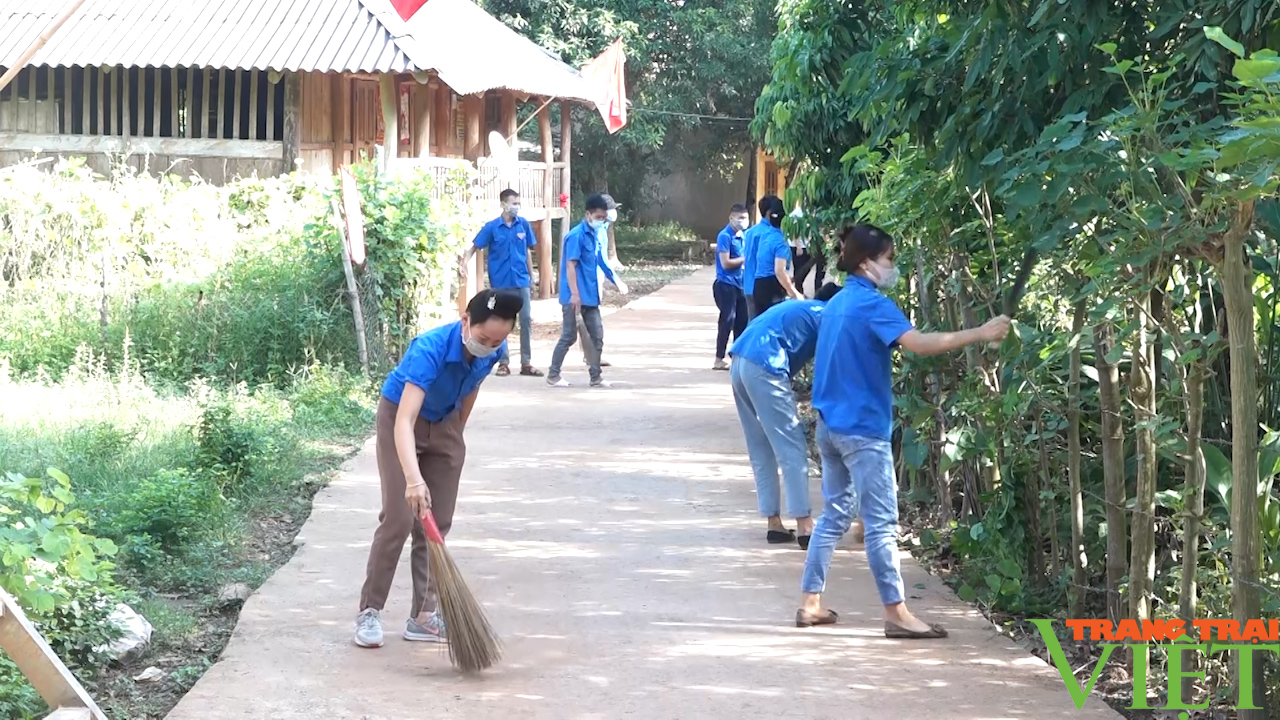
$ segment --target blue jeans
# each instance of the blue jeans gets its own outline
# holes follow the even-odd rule
[[[807,553],[802,582],[803,593],[821,593],[825,587],[827,571],[836,545],[849,529],[854,518],[861,513],[864,526],[866,556],[883,605],[890,605],[904,602],[905,597],[897,551],[898,500],[891,445],[888,441],[833,433],[819,419],[817,439],[822,460],[822,483],[826,505],[823,513],[816,523]]]
[[[519,294],[524,302],[519,316],[520,336],[520,355],[522,367],[531,367],[531,291],[529,287],[522,288],[494,288],[498,291]],[[504,346],[499,359],[500,365],[508,365],[510,359],[508,346]]]
[[[731,384],[756,483],[759,513],[766,518],[780,515],[779,474],[780,468],[786,495],[788,514],[794,518],[810,517],[808,458],[804,428],[799,419],[789,377],[772,374],[754,362],[738,357],[731,365]]]

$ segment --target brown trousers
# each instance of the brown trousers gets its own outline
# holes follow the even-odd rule
[[[410,563],[413,583],[413,602],[411,617],[436,608],[437,594],[434,579],[430,570],[427,540],[421,522],[413,513],[404,497],[407,481],[396,452],[394,437],[394,424],[398,406],[382,397],[376,415],[376,459],[381,482],[382,508],[370,551],[360,603],[360,611],[371,607],[380,611],[384,608],[405,542],[412,535]],[[419,415],[415,424],[414,435],[419,469],[430,493],[431,511],[443,536],[447,535],[451,527],[465,455],[461,413],[456,411],[439,423],[430,423]]]

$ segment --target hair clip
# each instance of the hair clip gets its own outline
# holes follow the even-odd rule
[[[494,311],[496,303],[496,294],[491,294],[487,302],[487,308]]]

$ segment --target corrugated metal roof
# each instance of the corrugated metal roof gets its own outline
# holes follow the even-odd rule
[[[598,92],[578,71],[467,0],[429,0],[406,24],[386,0],[88,0],[29,62],[33,66],[83,66],[193,67],[333,72],[434,72],[457,93],[466,95],[499,89],[594,103]],[[61,5],[37,0],[0,0],[0,67],[12,65],[61,10]]]
[[[401,72],[414,70],[406,54],[398,47],[390,33],[359,0],[88,0],[29,62],[34,66],[104,66],[198,67],[292,71]],[[32,0],[0,0],[0,67],[12,65],[62,9],[62,4]]]

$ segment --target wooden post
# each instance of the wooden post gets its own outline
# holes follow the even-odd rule
[[[762,147],[758,147],[756,151],[756,156],[755,160],[756,168],[756,195],[757,205],[749,208],[754,223],[759,221],[758,202],[766,193],[766,172],[767,168],[765,160],[765,154]]]
[[[106,716],[98,707],[82,686],[53,651],[11,596],[0,589],[0,650],[10,658],[50,708],[56,712],[63,709],[81,709],[80,717],[87,717],[93,720],[106,720]]]
[[[72,68],[67,67],[62,69],[63,89],[62,96],[63,126],[61,132],[63,134],[72,134],[72,116],[71,111],[72,99],[71,95],[72,81]]]
[[[283,130],[282,134],[283,156],[282,174],[288,175],[296,170],[300,149],[301,76],[297,72],[287,72],[283,80],[285,87],[285,101],[283,111]]]
[[[386,172],[390,165],[391,160],[396,156],[396,151],[399,143],[398,138],[397,84],[394,76],[389,74],[380,74],[379,79],[379,90],[381,110],[384,127],[384,134],[382,151],[379,166],[381,172]]]
[[[29,132],[34,133],[38,132],[37,124],[38,120],[37,105],[37,95],[38,75],[37,68],[31,67],[28,73],[28,112]]]
[[[211,103],[211,82],[213,71],[208,68],[202,68],[203,86],[203,100],[201,105],[200,126],[201,129],[199,137],[204,138],[210,137],[209,127]],[[218,137],[215,131],[212,137]]]
[[[412,106],[416,124],[414,134],[414,154],[420,158],[430,157],[430,143],[431,137],[434,88],[427,84],[418,84],[413,88],[412,99]]]
[[[333,144],[331,168],[334,173],[338,172],[343,164],[344,156],[343,152],[346,134],[344,118],[348,116],[344,111],[345,105],[342,92],[344,86],[349,83],[341,74],[335,74],[331,79],[331,94],[330,125]]]
[[[363,372],[367,376],[369,372],[368,350],[362,306],[354,274],[353,266],[350,254],[350,246],[337,199],[331,197],[331,207],[335,229],[342,243],[341,249],[344,272],[346,278],[347,292],[351,305],[356,328],[356,336],[359,358]]]
[[[131,77],[131,68],[127,67],[119,67],[123,74],[122,81],[122,108],[123,112],[122,129],[122,136],[127,138],[132,135],[132,108]],[[101,104],[99,104],[99,119],[101,125],[101,115],[102,111]]]
[[[572,148],[572,117],[571,112],[572,104],[568,101],[561,101],[561,160],[563,164],[562,177],[562,192],[570,197],[566,205],[561,225],[560,244],[563,249],[563,243],[572,224],[572,186],[571,182]],[[558,287],[559,279],[559,268],[557,264],[553,272],[553,287]],[[556,198],[557,204],[560,198]]]
[[[257,136],[257,129],[258,125],[257,120],[259,85],[259,71],[255,70],[250,70],[250,91],[247,139],[252,140],[262,139]]]
[[[185,126],[183,137],[190,139],[196,137],[192,132],[196,128],[195,117],[195,92],[196,84],[194,67],[188,66],[187,71],[186,98],[185,107]]]
[[[558,204],[553,197],[552,171],[554,173],[554,152],[549,107],[544,105],[538,113],[538,119],[544,166],[543,179],[541,192],[545,215],[539,226],[539,298],[544,299],[550,297],[553,278],[556,274],[552,266],[552,227],[551,212]]]
[[[484,114],[484,93],[477,95],[470,95],[465,97],[463,102],[465,122],[465,134],[464,157],[473,162],[479,159],[483,154],[482,122]]]
[[[82,82],[82,100],[81,115],[82,127],[81,134],[86,135],[91,135],[91,124],[90,111],[91,101],[90,88],[93,75],[91,68],[86,67],[81,70]],[[99,134],[105,134],[100,127]],[[99,93],[101,96],[101,89]]]
[[[153,91],[152,96],[152,110],[151,131],[148,137],[160,137],[162,80],[162,72],[161,68],[155,68],[152,72],[153,81],[152,86]]]
[[[515,93],[510,90],[504,90],[501,94],[501,132],[510,145],[514,145],[516,140],[514,137],[517,132],[517,118]]]

